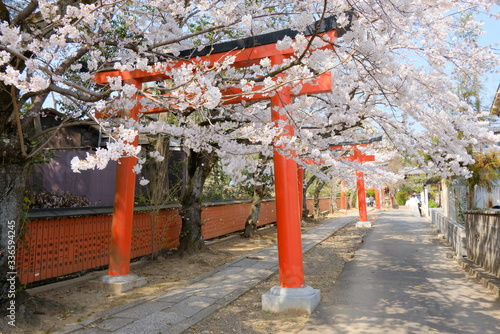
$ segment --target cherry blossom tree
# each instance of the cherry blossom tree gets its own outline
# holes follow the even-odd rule
[[[256,164],[242,158],[260,153],[271,157],[274,144],[298,152],[297,159],[306,156],[340,172],[343,166],[354,168],[374,168],[369,166],[355,167],[339,159],[340,152],[328,149],[331,143],[368,138],[375,133],[384,134],[386,151],[401,151],[428,171],[442,175],[467,175],[466,165],[473,161],[465,148],[480,142],[490,143],[498,141],[481,120],[482,115],[463,102],[454,92],[450,73],[471,69],[478,78],[498,68],[498,59],[489,47],[464,48],[462,39],[456,38],[456,16],[467,11],[488,13],[492,8],[492,1],[424,0],[413,2],[406,0],[330,1],[292,0],[283,5],[283,1],[204,0],[84,0],[1,0],[0,5],[0,149],[0,215],[2,219],[0,234],[0,292],[3,312],[8,290],[6,283],[8,238],[7,222],[15,222],[18,229],[27,168],[32,157],[40,152],[47,137],[30,138],[26,132],[27,123],[45,110],[49,95],[72,109],[59,127],[91,119],[110,132],[112,140],[107,149],[99,149],[85,160],[74,159],[74,171],[95,168],[104,169],[109,161],[140,153],[131,143],[139,131],[164,134],[181,139],[186,149],[198,156],[218,156],[237,181],[241,179],[242,171],[255,172]],[[332,16],[336,18],[337,28],[344,33],[337,41],[326,40],[313,33],[286,37],[276,45],[278,49],[293,48],[294,54],[276,66],[266,58],[241,70],[233,67],[234,57],[222,57],[216,64],[204,62],[202,58],[189,59],[189,55],[217,43],[288,28],[300,32],[313,23]],[[275,137],[284,130],[271,122],[267,103],[225,105],[223,91],[228,87],[240,87],[242,94],[253,95],[257,86],[263,94],[272,94],[287,84],[298,90],[301,83],[329,71],[333,74],[333,91],[320,96],[301,96],[283,110],[297,129],[294,136]],[[118,77],[109,78],[107,86],[96,85],[93,80],[95,74],[109,67],[123,71],[152,71],[169,73],[169,78],[153,85],[138,87]],[[169,109],[176,121],[169,123],[142,119],[138,121],[94,118],[97,113],[109,115],[114,111],[117,115],[136,106],[141,96],[141,110],[156,108]]]

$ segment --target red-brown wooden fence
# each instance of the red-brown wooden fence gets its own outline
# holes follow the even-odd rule
[[[69,217],[33,219],[28,224],[24,232],[24,238],[18,242],[17,261],[17,273],[21,283],[25,284],[75,273],[107,265],[111,226],[112,214],[85,215],[79,214],[79,216]],[[177,208],[169,208],[160,211],[155,220],[150,212],[135,212],[133,229],[131,253],[132,258],[143,256],[167,248],[174,248],[178,246],[178,238],[181,227],[181,221]],[[205,240],[214,238],[243,230],[245,222],[250,210],[251,202],[240,202],[234,203],[220,203],[204,206],[202,210],[202,230]],[[273,200],[263,202],[259,218],[258,226],[276,222],[275,202]],[[324,198],[320,200],[320,211],[330,211],[330,198]],[[308,200],[308,207],[312,211],[312,200]]]

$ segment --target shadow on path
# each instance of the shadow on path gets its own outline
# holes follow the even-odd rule
[[[387,334],[402,333],[475,333],[488,334],[500,333],[500,302],[481,285],[463,271],[456,262],[446,257],[449,248],[443,245],[424,218],[413,217],[407,209],[387,211],[379,217],[374,226],[365,236],[363,245],[357,250],[354,260],[347,264],[332,291],[327,295],[322,295],[322,301],[300,333],[368,333],[372,334],[381,333]]]

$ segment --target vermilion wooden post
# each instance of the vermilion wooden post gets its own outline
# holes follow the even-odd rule
[[[356,177],[358,196],[358,200],[359,212],[360,222],[368,222],[367,210],[366,203],[366,196],[364,182],[364,173],[361,171],[357,170],[356,173]]]
[[[376,208],[377,210],[381,210],[381,205],[380,192],[378,188],[375,188],[375,202]]]
[[[304,274],[302,256],[302,245],[299,214],[299,206],[297,164],[292,158],[288,157],[286,153],[293,156],[294,152],[280,152],[281,147],[275,145],[274,158],[274,167],[276,202],[277,228],[278,254],[280,286],[287,288],[298,288],[304,286]],[[271,98],[272,120],[277,123],[280,120],[287,122],[285,126],[283,136],[292,136],[294,132],[293,126],[286,115],[281,112],[284,107],[292,103],[292,97],[289,87],[284,87],[280,90],[277,90]],[[282,60],[280,56],[275,56],[270,59],[275,64],[279,64]]]
[[[361,170],[356,170],[356,180],[358,195],[358,205],[360,220],[356,226],[359,227],[371,226],[368,220],[366,202],[366,195],[364,181],[364,174]],[[345,158],[353,161],[357,161],[358,164],[360,164],[364,161],[375,161],[375,156],[371,155],[362,154],[359,149],[354,149],[353,154]]]
[[[124,157],[119,159],[117,167],[114,204],[111,233],[108,274],[110,276],[120,276],[130,274],[130,260],[133,220],[134,201],[136,174],[132,171],[137,162],[136,157]],[[137,119],[137,113],[140,107],[138,103],[132,110],[125,111],[121,117]],[[130,80],[126,83],[135,84],[139,89],[141,85],[138,81]],[[133,143],[134,146],[139,145],[137,136]]]
[[[361,223],[368,222],[367,210],[366,203],[366,194],[364,182],[364,174],[361,170],[356,170],[356,178],[358,202],[359,214]],[[364,161],[363,156],[360,150],[355,149],[352,156],[352,160],[356,160],[359,164]]]
[[[341,185],[340,200],[340,210],[346,210],[346,202],[345,185],[345,181],[341,181]]]

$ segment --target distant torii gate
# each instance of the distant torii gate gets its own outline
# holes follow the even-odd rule
[[[339,149],[354,149],[353,154],[339,158],[345,160],[355,161],[359,164],[369,161],[375,161],[375,156],[363,154],[361,152],[357,147],[362,146],[366,146],[381,140],[382,136],[353,143],[346,143],[336,144],[330,147],[330,149],[338,150]],[[364,182],[364,174],[361,170],[356,170],[359,214],[360,219],[356,226],[359,227],[370,227],[371,223],[368,221],[366,204],[366,196]],[[341,188],[340,210],[345,210],[346,208],[345,192]],[[304,159],[304,162],[308,164],[315,164],[318,163],[310,159]],[[299,186],[301,193],[302,198],[302,188],[303,182],[299,179]],[[341,180],[341,187],[346,183]]]
[[[359,141],[360,142],[338,144],[331,147],[331,149],[353,149],[353,153],[351,155],[340,158],[345,160],[355,161],[359,164],[370,161],[375,161],[375,156],[363,154],[357,147],[366,146],[382,140],[381,136],[378,137]],[[359,168],[356,172],[357,193],[358,199],[359,221],[356,225],[358,227],[371,227],[371,224],[368,220],[366,201],[366,195],[364,181],[364,174]],[[341,201],[340,209],[345,211],[346,207],[345,194],[341,188]],[[342,186],[344,181],[340,182]]]
[[[298,176],[297,163],[287,157],[294,156],[295,152],[284,154],[275,145],[274,158],[276,202],[280,287],[275,287],[263,297],[263,308],[272,311],[282,311],[288,309],[303,309],[311,313],[319,301],[319,291],[305,285],[302,255],[302,244],[300,226]],[[135,185],[135,174],[131,171],[137,160],[133,157],[125,157],[120,159],[117,169],[117,174],[108,277],[109,281],[119,281],[121,276],[128,282],[130,273],[130,251]],[[284,59],[293,55],[294,49],[276,50],[276,42],[287,36],[294,38],[298,33],[288,29],[272,33],[231,42],[214,45],[197,52],[190,51],[180,55],[200,58],[190,60],[208,62],[214,64],[230,56],[235,57],[234,68],[244,68],[258,63],[268,57],[273,65],[281,64]],[[324,73],[316,78],[314,84],[301,82],[302,88],[299,93],[294,93],[291,87],[285,86],[275,91],[272,97],[257,93],[260,87],[256,87],[252,97],[241,95],[241,88],[230,88],[222,92],[224,96],[230,96],[222,103],[231,104],[246,101],[270,99],[272,119],[277,125],[279,120],[286,122],[284,136],[293,136],[294,127],[286,115],[279,113],[281,109],[292,103],[292,98],[297,95],[326,93],[331,91],[331,73]],[[109,70],[98,73],[95,78],[96,83],[107,83],[109,77],[121,77],[123,81],[140,89],[143,83],[169,79],[168,72],[126,71]],[[313,24],[303,33],[306,35],[321,34],[322,38],[332,42],[338,37],[335,16],[322,20],[321,25]],[[124,116],[136,119],[140,108],[139,102],[132,110],[126,111]],[[148,112],[154,113],[168,111],[155,109]],[[182,61],[173,66],[180,66]]]

